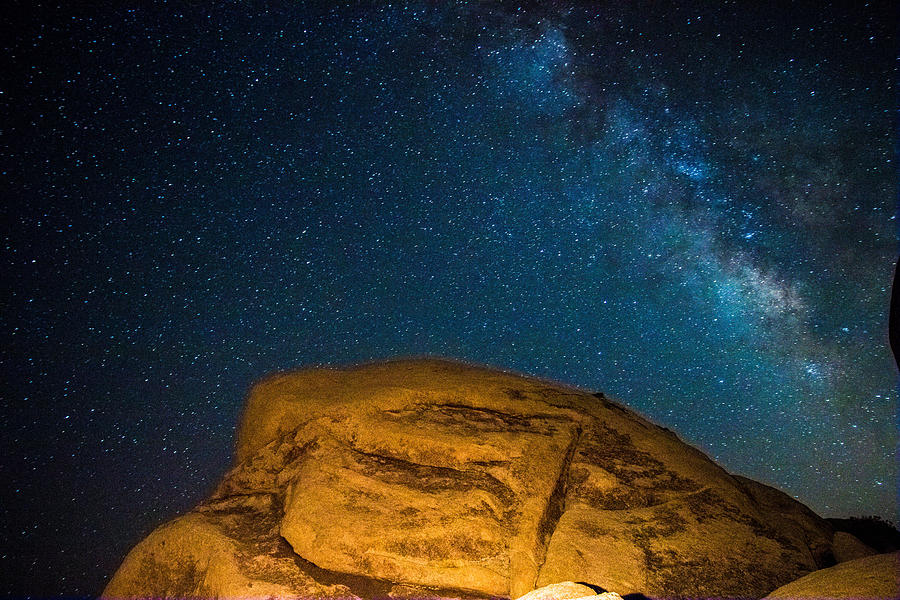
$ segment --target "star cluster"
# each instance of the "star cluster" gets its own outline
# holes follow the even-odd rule
[[[730,470],[778,486],[825,516],[873,514],[897,520],[896,373],[887,344],[887,309],[896,244],[894,138],[894,15],[888,3],[750,6],[746,3],[478,3],[458,1],[335,6],[319,2],[245,5],[165,2],[81,8],[38,4],[6,15],[0,166],[3,197],[2,436],[3,522],[0,571],[16,574],[13,594],[96,595],[129,548],[161,522],[199,502],[230,464],[235,426],[247,386],[266,373],[305,365],[355,362],[406,355],[435,354],[494,365],[603,391],[675,431]]]

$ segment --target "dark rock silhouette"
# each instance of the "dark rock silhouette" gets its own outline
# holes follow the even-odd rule
[[[870,547],[851,534],[843,531],[836,531],[833,538],[832,543],[834,556],[837,563],[845,562],[877,554],[879,553]]]
[[[187,514],[158,528],[129,554],[103,594],[107,597],[452,597],[516,597],[549,584],[579,581],[626,596],[757,597],[832,562],[832,527],[806,507],[771,487],[730,474],[673,434],[606,397],[546,381],[451,361],[405,360],[344,369],[314,369],[270,376],[252,388],[238,432],[236,464],[209,498]]]
[[[878,553],[888,553],[900,550],[900,531],[891,523],[876,516],[868,516],[866,517],[834,518],[827,519],[835,531],[849,533]]]

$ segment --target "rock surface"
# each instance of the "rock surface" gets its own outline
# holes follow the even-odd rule
[[[287,544],[279,544],[275,536],[259,536],[255,528],[249,528],[226,515],[217,515],[215,510],[190,513],[159,528],[132,551],[104,592],[105,597],[226,598],[267,597],[293,597],[300,588],[318,596],[344,597],[350,595],[347,586],[330,586],[319,583],[299,569]],[[228,508],[228,512],[254,508],[232,502]],[[260,532],[272,526],[256,521]]]
[[[682,596],[760,596],[809,572],[830,564],[832,531],[828,524],[802,505],[773,488],[729,474],[673,434],[603,396],[541,380],[450,361],[408,359],[345,369],[313,369],[270,376],[252,388],[238,432],[236,462],[212,496],[189,514],[156,530],[130,553],[104,593],[105,597],[147,596],[464,597],[516,597],[558,581],[581,581],[623,594]]]
[[[563,582],[548,585],[532,591],[517,599],[518,600],[622,600],[621,596],[614,592],[599,592],[585,585],[573,582]]]
[[[877,552],[862,542],[852,534],[839,531],[835,533],[833,540],[833,551],[836,562],[841,563],[877,554]]]
[[[900,553],[891,553],[870,556],[842,563],[835,566],[814,572],[777,589],[767,596],[767,599],[809,599],[848,598],[873,600],[878,599],[893,599],[900,598]]]

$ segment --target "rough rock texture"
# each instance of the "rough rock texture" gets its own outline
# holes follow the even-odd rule
[[[841,563],[877,554],[877,552],[862,542],[852,534],[839,531],[835,533],[833,540],[833,551],[836,562]]]
[[[259,519],[243,522],[232,514],[255,509],[232,501],[223,514],[215,510],[191,513],[160,527],[130,553],[104,592],[105,597],[226,598],[268,596],[283,597],[296,595],[296,590],[302,589],[319,596],[350,596],[346,586],[328,586],[314,580],[301,569],[287,544],[278,542],[277,536],[264,535],[275,523],[264,523]]]
[[[831,527],[801,504],[772,488],[729,474],[673,434],[603,396],[544,381],[448,361],[410,359],[347,369],[316,369],[270,376],[252,389],[238,433],[236,464],[209,499],[183,518],[158,529],[130,553],[103,596],[236,596],[253,589],[252,595],[392,597],[450,596],[517,597],[539,587],[559,581],[580,581],[625,594],[680,596],[760,596],[813,570],[831,564]]]
[[[773,599],[812,599],[842,598],[867,599],[893,599],[900,598],[900,553],[891,553],[870,556],[842,563],[835,566],[814,572],[777,589],[766,597]]]
[[[532,591],[517,599],[520,600],[622,600],[621,596],[614,592],[598,592],[590,587],[582,584],[571,582],[560,582],[562,583],[551,584]]]

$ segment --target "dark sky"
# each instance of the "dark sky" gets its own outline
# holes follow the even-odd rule
[[[0,155],[2,206],[2,372],[0,570],[12,595],[97,594],[131,547],[156,526],[201,500],[229,465],[241,402],[250,383],[270,371],[303,366],[432,353],[495,365],[607,392],[698,446],[729,470],[778,486],[825,516],[872,515],[897,520],[897,381],[887,342],[887,308],[897,244],[895,138],[895,13],[890,3],[804,4],[733,2],[485,3],[441,2],[379,3],[335,9],[328,3],[108,2],[117,9],[17,2],[3,14]]]

